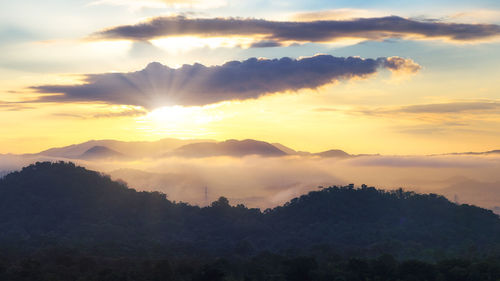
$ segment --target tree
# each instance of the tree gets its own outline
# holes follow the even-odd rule
[[[226,208],[230,207],[229,201],[226,197],[222,197],[222,196],[216,201],[212,202],[211,207],[218,208]]]

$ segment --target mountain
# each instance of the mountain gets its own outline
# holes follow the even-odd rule
[[[9,174],[0,180],[0,248],[12,251],[32,251],[53,245],[72,247],[98,255],[134,255],[141,254],[156,255],[165,251],[173,255],[199,255],[204,254],[227,255],[242,248],[242,243],[254,251],[279,251],[290,249],[300,251],[317,245],[326,250],[326,246],[341,252],[361,251],[367,255],[390,253],[405,257],[412,257],[454,254],[471,254],[471,245],[477,255],[499,251],[500,235],[500,218],[491,211],[468,205],[457,205],[440,196],[433,194],[418,194],[401,190],[385,191],[365,186],[359,189],[348,187],[331,187],[316,191],[292,200],[284,205],[261,212],[257,209],[249,209],[242,205],[233,206],[223,197],[204,208],[169,201],[164,194],[156,192],[138,192],[105,176],[70,163],[52,163],[45,162],[34,164]]]
[[[73,159],[80,158],[82,154],[83,154],[90,149],[97,146],[101,146],[132,157],[137,157],[141,158],[146,157],[150,157],[154,158],[167,152],[187,144],[201,142],[211,142],[211,140],[187,140],[166,138],[161,140],[149,142],[144,141],[142,142],[128,142],[113,140],[91,140],[83,143],[62,147],[48,149],[37,154],[39,155],[46,156],[59,157]]]
[[[293,155],[298,153],[297,151],[293,150],[293,149],[279,143],[272,143],[272,145],[284,152],[290,155]]]
[[[347,158],[353,156],[341,150],[334,149],[318,153],[312,153],[304,151],[296,151],[279,143],[270,143],[251,139],[239,140],[234,139],[218,142],[211,140],[187,140],[166,138],[158,141],[146,142],[129,142],[113,140],[91,140],[83,143],[48,149],[36,154],[26,154],[23,156],[33,156],[52,157],[72,159],[99,160],[103,157],[92,157],[94,147],[104,147],[112,151],[106,152],[102,152],[102,154],[115,154],[112,158],[118,158],[119,153],[131,158],[156,158],[164,156],[199,157],[227,156],[236,157],[241,157],[249,155],[272,156],[283,156],[287,155],[310,156],[328,157],[337,158]],[[89,151],[90,157],[84,154]]]
[[[430,156],[443,155],[496,155],[500,154],[500,150],[489,150],[491,151],[475,152],[459,152],[440,154],[434,154]]]
[[[221,142],[214,143],[208,142],[195,143],[182,146],[168,154],[183,157],[202,157],[225,156],[240,157],[249,155],[270,156],[284,156],[288,154],[286,153],[270,143],[248,139],[244,140],[228,140]]]
[[[316,156],[328,158],[346,158],[353,157],[353,155],[351,155],[341,150],[337,149],[333,149],[317,153],[313,153],[304,151],[296,151],[279,143],[273,143],[271,144],[289,155],[310,156]]]
[[[330,150],[314,154],[315,155],[322,157],[343,158],[347,158],[351,157],[351,155],[341,150],[335,149],[331,149],[333,150]]]
[[[105,160],[103,159],[112,160],[116,160],[123,159],[127,158],[127,156],[119,152],[113,150],[104,146],[94,146],[86,151],[81,155],[77,158],[87,160]]]

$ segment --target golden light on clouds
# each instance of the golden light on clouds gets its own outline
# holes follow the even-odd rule
[[[348,8],[342,8],[344,9],[323,10],[319,11],[305,12],[298,12],[288,16],[289,20],[300,21],[304,21],[327,20],[346,20],[358,18],[377,17],[387,16],[391,14],[386,12],[377,10],[356,9]]]
[[[193,49],[206,48],[214,49],[219,48],[236,48],[234,47],[248,48],[254,43],[258,41],[258,38],[254,37],[233,36],[231,37],[211,37],[189,36],[176,36],[172,37],[162,38],[150,40],[152,44],[168,52],[173,53],[186,53],[192,51]]]

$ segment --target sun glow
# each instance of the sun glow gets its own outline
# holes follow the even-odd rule
[[[224,47],[227,48],[232,48],[236,47],[247,48],[260,39],[256,36],[248,37],[236,36],[214,37],[181,36],[173,37],[163,38],[151,40],[152,44],[168,52],[175,53],[183,53],[194,49],[201,48],[208,48],[212,49]]]
[[[137,129],[149,135],[178,137],[179,138],[192,138],[209,135],[209,130],[207,129],[207,125],[213,122],[219,121],[224,118],[223,113],[218,110],[218,105],[213,106],[195,107],[171,106],[167,106],[156,109],[144,116],[138,117],[136,121],[138,125]]]

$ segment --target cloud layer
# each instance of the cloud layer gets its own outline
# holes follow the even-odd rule
[[[199,106],[216,103],[224,101],[254,99],[268,94],[314,88],[340,80],[347,80],[353,78],[362,78],[375,73],[382,67],[394,72],[416,72],[421,67],[412,60],[396,57],[372,59],[334,57],[329,55],[318,55],[300,59],[292,59],[287,57],[279,59],[259,59],[253,58],[243,61],[231,61],[219,66],[205,66],[200,64],[184,65],[178,69],[174,69],[156,62],[150,64],[144,69],[136,72],[95,74],[86,75],[84,84],[72,85],[44,85],[31,88],[39,93],[52,94],[41,96],[37,101],[44,102],[75,102],[88,101],[140,106],[150,109],[168,105]]]
[[[221,196],[227,196],[233,204],[242,203],[252,207],[268,208],[281,204],[294,197],[316,189],[320,185],[325,186],[352,183],[359,185],[363,183],[387,189],[402,187],[411,190],[449,195],[452,200],[457,194],[461,203],[472,203],[489,208],[497,206],[500,198],[500,155],[487,156],[477,155],[406,156],[361,156],[347,159],[312,157],[266,157],[250,156],[241,158],[213,157],[208,159],[168,157],[134,160],[99,161],[95,160],[77,160],[77,164],[108,173],[115,179],[121,179],[127,181],[131,187],[141,190],[154,190],[166,193],[171,200],[187,202],[194,204],[205,204],[205,187],[208,187],[209,203]],[[5,171],[15,170],[36,161],[52,161],[68,159],[47,156],[25,155],[0,155],[0,175]]]
[[[437,114],[442,113],[451,113],[474,112],[478,112],[485,113],[485,111],[489,112],[493,111],[500,110],[500,103],[495,101],[472,101],[470,102],[454,102],[446,103],[430,104],[414,105],[401,107],[398,111],[405,113],[433,113]]]
[[[380,115],[384,116],[386,115],[391,116],[395,114],[456,114],[460,113],[481,114],[495,114],[500,113],[500,102],[493,100],[480,100],[476,101],[462,101],[442,103],[422,104],[411,105],[396,107],[391,107],[371,109],[364,109],[356,112],[369,115]],[[326,111],[323,107],[320,111]]]
[[[276,42],[270,46],[285,42],[331,42],[343,38],[357,38],[373,40],[382,40],[388,38],[413,37],[430,38],[442,38],[457,41],[471,41],[488,39],[500,35],[500,26],[489,24],[470,24],[448,23],[433,21],[422,21],[394,16],[373,18],[363,18],[348,20],[331,20],[290,22],[255,19],[227,18],[188,18],[181,16],[173,17],[156,17],[144,22],[132,25],[125,25],[109,28],[95,33],[90,36],[91,39],[107,39],[148,40],[163,37],[191,35],[204,37],[225,36],[249,36],[262,35],[266,42]]]

